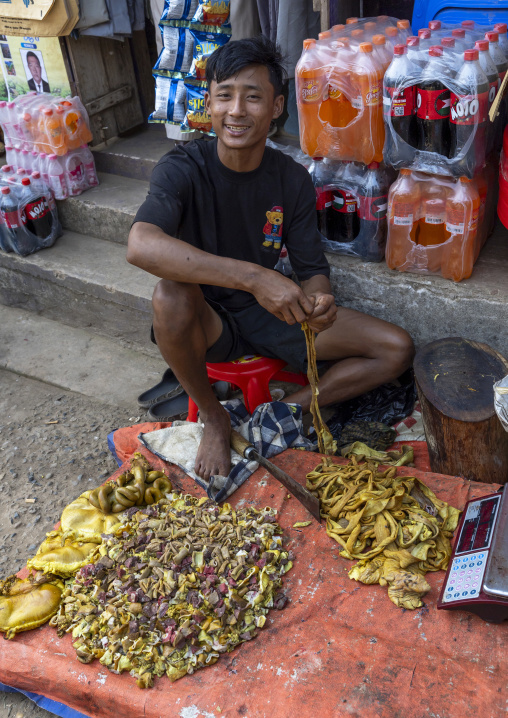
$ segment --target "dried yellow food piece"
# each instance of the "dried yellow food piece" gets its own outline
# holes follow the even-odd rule
[[[460,511],[437,498],[431,490],[415,477],[397,476],[395,467],[380,472],[375,461],[358,462],[356,455],[345,465],[331,465],[324,462],[307,475],[307,488],[319,497],[328,535],[343,547],[340,555],[359,562],[349,571],[349,578],[368,584],[378,583],[388,587],[388,596],[397,606],[412,609],[422,606],[421,597],[431,588],[423,576],[428,571],[446,570],[451,554],[450,540],[458,523]]]
[[[60,581],[54,582],[55,577],[44,577],[44,583],[36,582],[30,579],[23,580],[14,576],[0,582],[0,632],[4,632],[7,639],[11,639],[18,633],[36,628],[47,622],[57,611],[60,603],[63,585]],[[53,583],[47,583],[50,579]]]
[[[312,522],[313,521],[306,521],[304,522],[295,522],[297,523],[293,524],[293,528],[301,528],[309,526]]]
[[[72,531],[76,539],[85,539],[100,542],[102,533],[110,533],[115,526],[120,523],[121,519],[117,514],[105,514],[90,503],[88,498],[92,491],[87,491],[79,497],[64,509],[61,516],[61,528],[64,533]]]
[[[89,563],[93,554],[97,549],[97,542],[88,541],[84,542],[70,538],[66,538],[60,530],[48,534],[44,542],[40,545],[34,558],[30,559],[27,563],[28,568],[64,577],[71,576],[82,567]]]

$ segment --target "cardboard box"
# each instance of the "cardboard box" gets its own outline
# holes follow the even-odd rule
[[[22,36],[56,37],[70,34],[79,19],[79,8],[77,0],[29,0],[1,0],[0,5],[0,34]]]
[[[71,94],[71,90],[58,38],[42,38],[30,36],[23,37],[0,35],[0,68],[2,72],[0,79],[0,100],[10,100],[31,90],[47,92],[61,96],[67,96]]]

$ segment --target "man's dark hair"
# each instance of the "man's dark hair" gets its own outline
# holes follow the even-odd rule
[[[38,57],[34,52],[30,51],[26,53],[26,61],[28,62],[29,57],[34,57],[37,61],[40,67],[40,61]]]
[[[286,78],[286,72],[283,66],[283,57],[278,46],[268,39],[262,36],[253,38],[231,41],[214,51],[208,59],[206,66],[206,78],[209,88],[212,81],[219,83],[223,82],[229,78],[235,76],[245,67],[255,65],[264,66],[268,69],[270,81],[274,88],[274,96],[281,95],[283,83]]]

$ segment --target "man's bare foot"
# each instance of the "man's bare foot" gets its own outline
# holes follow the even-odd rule
[[[230,472],[231,464],[230,441],[231,427],[229,413],[218,403],[218,408],[211,413],[204,415],[200,411],[200,417],[204,425],[203,436],[198,451],[195,464],[195,473],[206,481],[213,475],[227,476]]]

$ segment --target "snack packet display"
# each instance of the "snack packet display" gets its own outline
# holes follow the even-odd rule
[[[473,181],[463,175],[458,181],[451,177],[433,176],[402,169],[397,180],[390,189],[388,201],[389,213],[386,261],[389,268],[405,271],[435,274],[439,273],[445,278],[458,282],[471,276],[472,270],[486,236],[479,231],[479,218],[482,213],[483,224],[489,224],[486,214],[492,211],[486,203],[486,192],[482,201],[478,187],[485,183],[485,177],[478,177]]]
[[[379,262],[384,258],[387,230],[387,208],[390,179],[387,169],[374,162],[367,166],[351,162],[335,162],[316,157],[309,170],[316,189],[316,206],[319,230],[322,234],[325,251],[359,257],[367,261]]]
[[[160,25],[163,47],[154,68],[155,71],[166,71],[176,76],[183,77],[189,72],[192,63],[194,43],[194,38],[188,28],[179,27],[175,27],[168,25]]]
[[[228,42],[230,38],[230,34],[220,33],[214,33],[198,30],[191,29],[190,31],[194,39],[193,58],[189,72],[187,76],[202,81],[206,79],[206,63],[208,58],[215,50]]]
[[[198,0],[165,0],[163,12],[160,21],[162,23],[174,20],[178,20],[191,21],[198,7]]]
[[[212,123],[210,115],[206,112],[204,96],[206,89],[187,83],[185,84],[186,92],[186,112],[181,126],[182,132],[199,131],[208,134],[213,134]]]
[[[223,26],[227,24],[229,20],[230,6],[230,0],[199,0],[197,9],[192,21],[206,25],[219,26]]]
[[[155,90],[155,108],[149,117],[149,122],[162,122],[166,123],[179,124],[184,120],[185,113],[186,90],[183,80],[158,75],[154,74],[155,81],[156,85]]]

